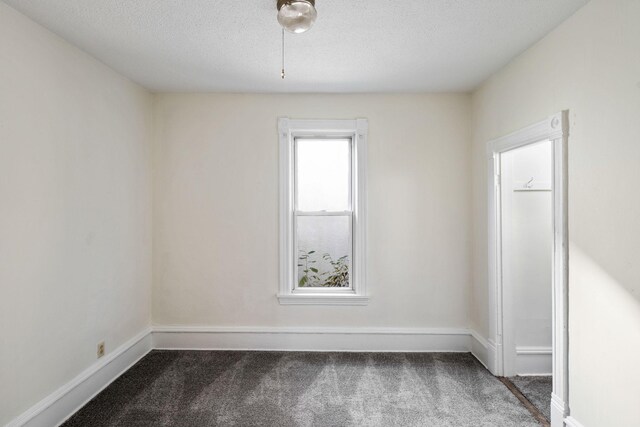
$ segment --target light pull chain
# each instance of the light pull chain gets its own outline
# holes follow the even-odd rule
[[[285,31],[283,27],[282,32],[282,62],[281,77],[284,81],[285,77]]]

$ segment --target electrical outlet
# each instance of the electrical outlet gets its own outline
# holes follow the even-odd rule
[[[103,341],[97,344],[97,357],[100,358],[105,355],[105,342]]]

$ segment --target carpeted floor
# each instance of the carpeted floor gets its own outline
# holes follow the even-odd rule
[[[550,402],[552,390],[552,376],[517,376],[508,378],[532,404],[544,415],[547,420],[550,420]]]
[[[373,426],[538,427],[537,422],[511,392],[468,353],[337,353],[202,351],[152,351],[67,421],[63,426],[181,426]]]

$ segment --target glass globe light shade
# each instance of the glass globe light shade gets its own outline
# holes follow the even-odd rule
[[[288,31],[297,34],[305,32],[311,28],[317,17],[317,12],[314,5],[315,4],[315,0],[278,0],[278,21],[283,28]]]

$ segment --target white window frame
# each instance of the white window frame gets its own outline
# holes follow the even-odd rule
[[[366,119],[342,120],[294,120],[287,118],[280,118],[278,122],[280,154],[280,274],[278,299],[280,304],[317,305],[366,305],[369,299],[366,290],[366,172],[368,123]],[[296,212],[295,198],[295,142],[296,138],[315,138],[322,139],[345,138],[351,140],[351,210],[346,212],[330,212],[322,213]],[[295,223],[296,216],[305,214],[340,215],[351,215],[352,238],[351,243],[352,253],[351,260],[350,288],[301,288],[297,286],[296,279],[297,263]]]

